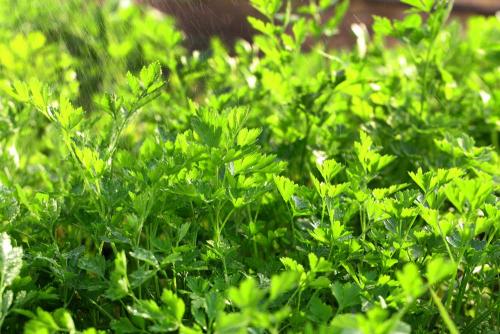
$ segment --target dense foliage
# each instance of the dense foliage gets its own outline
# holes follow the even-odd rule
[[[452,2],[444,0],[404,0],[412,6],[402,21],[376,17],[371,37],[363,24],[352,26],[358,45],[352,52],[324,45],[341,21],[349,2],[312,0],[309,5],[293,9],[288,0],[251,0],[262,16],[248,20],[259,33],[251,43],[242,41],[229,49],[214,39],[209,50],[190,52],[182,47],[184,38],[172,20],[148,9],[113,1],[65,0],[0,0],[0,324],[2,333],[199,333],[499,333],[499,228],[500,28],[499,17],[470,19],[465,33],[459,24],[447,22]],[[321,12],[335,13],[324,23]]]

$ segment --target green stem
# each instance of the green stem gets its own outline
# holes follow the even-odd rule
[[[292,236],[292,245],[294,250],[295,248],[296,242],[295,235],[296,235],[294,223],[294,218],[293,214],[290,214],[290,220]]]
[[[456,277],[458,272],[458,266],[459,266],[462,261],[464,254],[464,249],[460,254],[458,262],[454,263],[457,267],[452,276],[450,279],[445,306],[447,308],[451,307],[450,306],[453,294],[455,281],[456,281]]]
[[[470,272],[469,271],[465,271],[460,284],[459,290],[457,296],[457,301],[455,307],[455,317],[458,317],[464,299],[463,296],[465,292],[465,289],[468,283],[470,278],[469,274]]]
[[[95,307],[99,309],[99,311],[103,314],[108,318],[111,320],[114,320],[114,317],[112,316],[103,308],[97,303],[94,300],[90,299],[89,300]]]
[[[309,139],[311,129],[310,122],[310,118],[306,110],[306,132],[303,140],[303,144],[301,150],[301,154],[299,168],[299,178],[301,179],[305,179],[304,173],[305,163],[307,152],[307,146]]]
[[[436,305],[437,306],[442,319],[447,327],[450,333],[451,334],[460,334],[456,326],[446,310],[445,306],[442,303],[440,299],[437,295],[432,288],[430,288],[430,292],[433,300]]]

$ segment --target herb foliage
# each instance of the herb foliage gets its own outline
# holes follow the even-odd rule
[[[122,6],[120,1],[56,1],[0,0],[0,324],[2,333],[241,333],[495,333],[499,331],[499,210],[500,18],[470,18],[467,31],[448,19],[452,0],[403,0],[412,7],[401,21],[376,16],[371,37],[363,25],[353,25],[358,47],[349,51],[329,47],[320,41],[336,32],[349,1],[316,1],[292,10],[291,1],[251,0],[252,5],[263,15],[248,20],[259,33],[251,42],[240,41],[230,50],[215,38],[207,52],[188,52],[172,19],[136,5]],[[321,20],[323,12],[334,12],[327,22]],[[388,48],[389,37],[400,42]]]

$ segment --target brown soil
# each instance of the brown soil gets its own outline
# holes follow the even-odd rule
[[[250,15],[258,15],[249,4],[249,0],[136,0],[140,2],[149,4],[162,11],[175,17],[181,29],[185,31],[188,37],[189,48],[205,48],[211,36],[218,36],[227,43],[231,44],[238,38],[250,39],[254,32],[245,18]],[[331,45],[343,47],[352,45],[355,40],[350,28],[353,23],[363,23],[370,27],[373,15],[383,16],[391,18],[401,18],[408,7],[394,0],[351,0],[350,8],[340,28],[340,33],[330,41]],[[500,9],[500,0],[455,0],[455,6],[452,16],[464,22],[470,15],[491,15]],[[294,3],[299,4],[305,0],[295,0]]]

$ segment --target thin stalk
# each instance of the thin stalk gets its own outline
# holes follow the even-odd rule
[[[228,222],[235,210],[235,208],[232,208],[228,214],[222,222],[221,226],[220,227],[220,231],[221,233],[224,228],[227,222]]]
[[[448,242],[447,242],[445,237],[443,233],[439,224],[439,223],[437,224],[439,229],[440,235],[442,239],[443,243],[444,243],[447,250],[449,256],[452,261],[456,264],[455,258],[454,257],[449,246]]]
[[[294,223],[294,218],[293,214],[290,214],[290,220],[292,236],[292,243],[294,250],[295,248],[296,242],[295,235],[296,235]]]
[[[214,225],[214,241],[217,247],[218,246],[219,246],[221,230],[220,227],[220,209],[219,204],[217,204],[212,214],[213,218],[212,218]]]
[[[306,158],[307,150],[307,146],[309,139],[311,128],[309,115],[308,115],[306,111],[306,132],[303,140],[303,144],[301,150],[301,154],[299,168],[299,175],[300,179],[304,179],[303,175],[304,175],[305,160]]]
[[[326,212],[326,202],[323,197],[322,200],[322,204],[321,221],[321,225],[322,225],[324,221],[324,217]]]
[[[360,221],[362,233],[361,234],[361,239],[364,240],[367,232],[367,228],[365,212],[362,204],[361,203],[359,207],[360,213]]]
[[[440,299],[431,287],[430,291],[432,298],[434,302],[438,308],[440,314],[443,321],[451,334],[459,334],[459,332],[456,326],[446,310],[445,306],[442,303]]]
[[[257,242],[256,241],[255,234],[254,236],[252,232],[252,242],[254,257],[257,258],[258,256]],[[251,223],[255,222],[257,220],[253,220],[250,208],[250,206],[247,206],[247,213],[250,224]]]
[[[465,271],[461,281],[457,296],[457,301],[455,307],[455,317],[458,317],[462,306],[463,298],[467,284],[468,284],[470,277],[470,271]]]
[[[172,278],[173,288],[173,292],[176,293],[177,293],[177,283],[176,274],[175,263],[176,262],[172,263],[172,273],[173,277]]]
[[[109,319],[112,320],[116,319],[112,316],[103,308],[97,303],[94,300],[90,299],[88,300],[103,314]]]
[[[450,279],[448,287],[447,296],[445,303],[445,307],[448,308],[450,307],[452,299],[453,294],[454,286],[456,279],[458,271],[458,266],[462,261],[464,252],[462,250],[462,252],[457,263],[456,261],[455,265],[457,266],[457,268]]]
[[[299,293],[300,290],[301,292],[302,286],[299,282],[299,285],[288,299],[285,305],[286,306],[288,306],[291,302],[295,296],[295,295]]]

